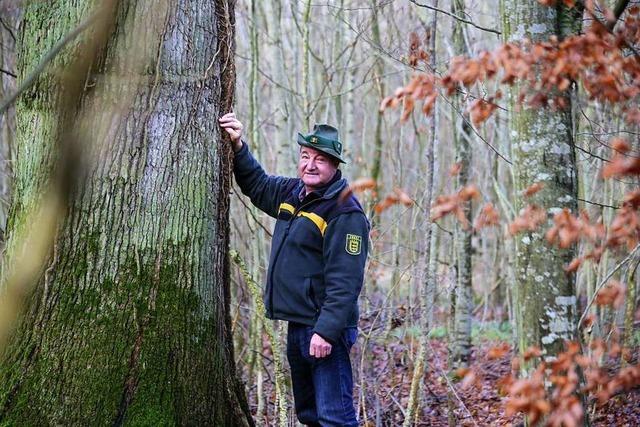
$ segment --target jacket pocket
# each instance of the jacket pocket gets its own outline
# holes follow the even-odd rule
[[[314,280],[311,276],[305,280],[306,292],[306,297],[310,304],[317,313],[320,308],[318,301],[316,297],[316,291],[314,288]]]

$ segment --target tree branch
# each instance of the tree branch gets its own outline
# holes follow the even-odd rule
[[[582,323],[587,315],[599,291],[606,285],[608,281],[614,274],[617,271],[624,265],[632,259],[635,254],[640,248],[640,244],[637,244],[633,250],[628,254],[626,258],[619,263],[610,271],[608,273],[598,285],[595,290],[584,311],[575,327],[579,328]]]
[[[612,32],[614,28],[620,17],[624,12],[629,2],[629,0],[618,0],[615,6],[614,7],[613,13],[614,13],[615,20],[612,21],[607,23],[607,28]]]
[[[471,21],[458,16],[451,13],[442,9],[437,8],[426,4],[419,3],[415,0],[408,0],[412,3],[420,7],[422,7],[444,14],[449,16],[459,21],[472,26],[480,30],[493,33],[497,35],[501,35],[501,32],[497,30],[485,27],[480,26]]]
[[[616,210],[621,208],[618,206],[614,206],[600,203],[588,200],[581,198],[578,197],[577,200],[581,201],[585,203],[604,208],[610,208]]]

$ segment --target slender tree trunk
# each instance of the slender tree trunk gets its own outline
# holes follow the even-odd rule
[[[372,164],[370,172],[370,176],[378,185],[379,191],[383,189],[382,185],[381,168],[383,153],[383,140],[382,136],[383,116],[383,112],[378,111],[375,117],[375,123]],[[383,77],[384,73],[384,63],[378,52],[375,54],[374,79],[377,91],[381,99],[386,95],[385,85]],[[375,46],[380,47],[382,46],[380,30],[379,13],[381,6],[377,4],[379,0],[371,0],[372,8],[372,13],[371,17],[372,21],[372,39]],[[376,197],[371,201],[371,205],[367,213],[374,227],[378,221],[377,214],[373,208],[379,199]]]
[[[231,107],[234,76],[233,53],[234,1],[170,1],[159,4],[122,0],[118,4],[113,34],[98,56],[87,78],[75,131],[88,150],[86,178],[70,197],[69,214],[60,226],[46,271],[27,300],[27,309],[3,353],[0,368],[0,424],[45,425],[172,425],[251,425],[243,390],[236,377],[229,318],[228,239],[229,146],[223,143],[216,118]],[[60,131],[55,113],[58,100],[57,76],[68,62],[82,53],[82,41],[67,48],[18,105],[16,195],[9,226],[12,234],[29,225],[20,220],[41,195]],[[20,55],[20,73],[23,78],[49,48],[91,12],[92,1],[26,3]]]
[[[566,273],[563,268],[576,255],[573,249],[562,250],[548,244],[544,238],[543,228],[550,225],[553,215],[566,207],[575,212],[577,205],[577,175],[574,139],[574,128],[571,107],[556,111],[549,109],[534,109],[524,106],[518,111],[514,111],[510,121],[514,160],[515,187],[518,194],[518,210],[532,202],[547,209],[549,221],[537,231],[517,236],[516,255],[516,298],[518,338],[521,352],[530,346],[539,346],[547,358],[562,351],[564,340],[574,338],[576,307],[576,299],[573,276]],[[534,0],[505,3],[506,28],[512,32],[506,34],[515,39],[528,38],[535,42],[549,39],[552,35],[561,38],[580,29],[581,15],[577,7],[569,11],[560,4],[554,8],[546,7]],[[527,201],[522,196],[522,190],[536,182],[544,183],[544,188]],[[566,93],[567,101],[571,105],[570,93]]]
[[[472,230],[463,228],[460,223],[456,222],[454,239],[457,253],[457,272],[455,318],[453,340],[453,364],[467,366],[471,353],[472,305],[473,292],[472,285]],[[460,164],[461,168],[457,178],[457,188],[463,188],[469,184],[472,154],[469,142],[471,137],[471,128],[459,95],[453,101],[453,106],[456,111],[452,112],[456,153],[456,162]],[[459,20],[453,20],[454,24],[453,35],[454,55],[469,55],[468,50],[464,40],[463,25]],[[465,6],[463,0],[454,0],[452,4],[452,13],[456,16],[465,16]],[[463,204],[463,210],[468,223],[472,222],[471,200]],[[464,114],[461,118],[459,114]]]
[[[310,58],[310,24],[311,0],[305,0],[302,25],[303,35],[303,49],[302,82],[303,106],[303,110],[304,118],[303,123],[306,128],[310,128],[311,104],[312,91],[310,81],[311,81]]]
[[[623,328],[623,336],[622,343],[625,348],[629,349],[633,348],[635,335],[634,320],[635,322],[637,308],[636,301],[637,287],[636,289],[638,268],[640,261],[640,257],[636,256],[629,263],[628,271],[626,277],[627,292],[626,296],[624,313]],[[627,361],[623,358],[623,365],[626,365]]]
[[[420,251],[424,256],[420,263],[424,268],[424,282],[420,289],[421,330],[418,350],[411,382],[409,399],[403,426],[406,427],[417,424],[419,417],[420,399],[424,377],[427,366],[427,349],[432,317],[432,308],[434,300],[436,286],[433,265],[433,260],[435,256],[434,245],[432,245],[433,231],[432,223],[428,218],[423,225],[424,237],[420,245]],[[435,148],[437,137],[437,112],[431,119],[429,137],[425,154],[426,160],[426,173],[424,199],[424,210],[428,213],[432,203],[434,188]],[[434,70],[436,65],[437,21],[437,16],[434,11],[431,22],[431,37],[429,49],[430,57],[430,65]],[[439,2],[436,0],[432,3],[437,7]]]

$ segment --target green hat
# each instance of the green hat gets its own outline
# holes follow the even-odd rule
[[[335,127],[325,124],[314,124],[313,132],[305,136],[300,133],[298,133],[297,143],[302,146],[306,146],[323,152],[337,159],[342,163],[347,163],[341,156],[342,150],[342,144],[339,139],[338,131]]]

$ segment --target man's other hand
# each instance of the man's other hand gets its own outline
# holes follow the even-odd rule
[[[314,356],[317,358],[322,358],[327,356],[331,353],[332,345],[324,339],[319,335],[314,333],[312,337],[310,342],[310,346],[309,350],[310,356]]]
[[[219,118],[219,123],[222,128],[229,134],[232,144],[233,151],[236,152],[242,148],[242,144],[241,139],[243,126],[241,122],[235,117],[235,113],[231,112]]]

